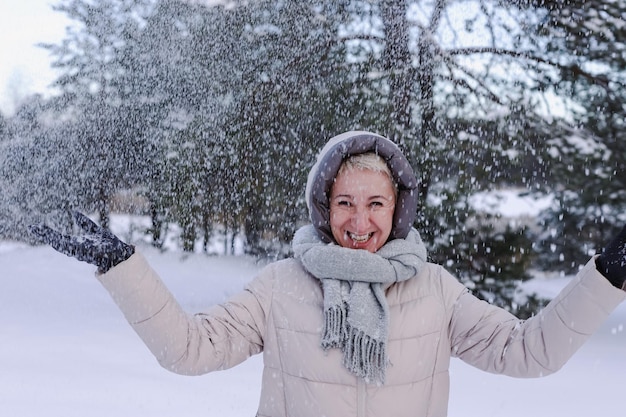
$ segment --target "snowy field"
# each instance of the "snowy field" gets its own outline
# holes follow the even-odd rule
[[[232,369],[197,377],[180,376],[161,369],[147,349],[127,324],[107,294],[93,276],[95,268],[61,255],[46,247],[33,247],[11,242],[0,242],[0,400],[0,416],[14,417],[185,416],[251,417],[255,415],[260,390],[261,362],[259,355]],[[449,417],[529,417],[587,417],[591,416],[618,417],[626,415],[623,398],[626,387],[626,305],[621,305],[600,330],[559,373],[542,379],[520,380],[485,374],[454,360],[451,368],[452,386]],[[193,312],[220,301],[242,288],[260,267],[251,259],[240,256],[186,256],[173,252],[161,253],[146,247],[140,247],[187,311]],[[552,296],[566,283],[567,277],[547,280],[535,280],[530,284],[547,296]]]

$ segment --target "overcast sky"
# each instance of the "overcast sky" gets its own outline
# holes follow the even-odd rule
[[[0,110],[6,115],[13,113],[15,101],[34,93],[50,94],[48,87],[54,79],[55,75],[50,66],[51,59],[47,51],[34,45],[40,42],[58,43],[64,36],[68,21],[63,13],[52,11],[52,5],[59,2],[55,0],[1,0],[0,5]]]

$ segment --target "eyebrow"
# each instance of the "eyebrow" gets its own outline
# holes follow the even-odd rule
[[[331,199],[344,198],[354,199],[354,196],[353,196],[349,194],[340,194],[335,196]],[[369,199],[367,200],[381,199],[388,200],[389,198],[382,195],[375,195],[367,198]],[[392,200],[394,196],[392,194],[391,198]]]

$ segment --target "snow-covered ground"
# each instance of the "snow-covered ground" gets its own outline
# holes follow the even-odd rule
[[[93,276],[95,268],[59,254],[47,247],[33,247],[11,242],[0,242],[0,416],[14,417],[185,416],[249,417],[255,415],[260,389],[261,359],[258,355],[233,369],[195,377],[179,376],[163,370],[128,325],[107,294]],[[560,373],[542,379],[522,380],[484,374],[454,359],[451,370],[452,385],[449,416],[454,417],[529,417],[586,417],[593,416],[616,417],[625,415],[624,394],[626,387],[626,305],[622,305]],[[184,257],[178,252],[161,253],[146,247],[140,247],[185,308],[192,312],[221,301],[241,288],[260,267],[251,259],[240,256],[217,256],[193,255]],[[567,278],[532,281],[534,287],[550,297],[566,283]]]

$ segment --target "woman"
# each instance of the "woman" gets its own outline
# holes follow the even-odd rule
[[[245,290],[225,303],[191,316],[184,312],[140,253],[77,213],[76,220],[88,235],[81,237],[64,236],[45,226],[33,226],[31,231],[59,251],[99,266],[97,276],[162,366],[177,373],[194,375],[231,367],[263,351],[264,368],[258,416],[284,417],[329,416],[445,416],[447,411],[450,357],[455,356],[485,371],[526,378],[547,375],[559,369],[624,298],[624,246],[626,227],[601,256],[593,258],[560,294],[536,317],[522,322],[504,310],[477,299],[442,267],[426,262],[426,251],[417,231],[412,226],[416,209],[416,179],[407,160],[391,141],[369,132],[348,132],[333,138],[322,150],[307,180],[306,195],[312,223],[296,232],[293,243],[294,258],[276,262],[264,268]]]

